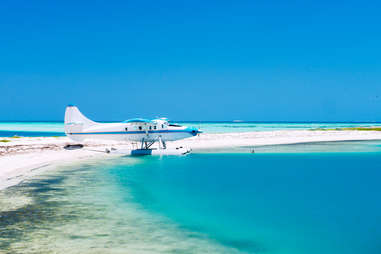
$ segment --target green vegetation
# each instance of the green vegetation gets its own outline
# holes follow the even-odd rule
[[[353,127],[351,128],[342,128],[342,130],[351,130],[366,131],[381,131],[381,127]]]
[[[10,140],[6,139],[1,139],[0,142],[6,143],[7,142],[12,142]]]
[[[315,131],[327,131],[328,129],[321,128],[317,128],[315,129],[310,129],[308,130]]]

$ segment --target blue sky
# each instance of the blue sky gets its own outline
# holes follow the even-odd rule
[[[23,1],[14,0],[0,2],[0,120],[62,120],[65,106],[69,104],[76,104],[84,114],[95,120],[123,120],[128,118],[165,116],[175,120],[230,120],[237,119],[259,121],[381,121],[381,32],[380,3],[363,1]]]

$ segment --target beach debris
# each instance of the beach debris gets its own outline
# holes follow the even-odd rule
[[[0,156],[3,155],[10,154],[23,153],[40,151],[51,150],[60,150],[63,148],[58,145],[54,144],[31,144],[33,145],[24,144],[22,145],[8,145],[0,146]]]
[[[69,144],[63,147],[65,148],[63,149],[68,150],[74,150],[83,148],[85,146],[82,144]]]

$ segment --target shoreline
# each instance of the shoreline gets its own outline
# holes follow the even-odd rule
[[[36,175],[50,167],[68,163],[79,162],[90,159],[103,159],[114,158],[122,155],[105,153],[105,148],[113,147],[117,149],[132,149],[131,144],[126,142],[98,141],[93,140],[85,141],[83,149],[68,150],[64,149],[64,145],[76,143],[65,137],[33,137],[1,138],[0,136],[0,140],[10,140],[10,142],[0,142],[0,190],[16,185],[25,179],[31,176]],[[208,150],[213,149],[262,146],[324,142],[343,141],[360,141],[381,140],[381,131],[369,131],[347,130],[343,131],[333,130],[316,131],[306,130],[280,130],[277,131],[212,134],[205,134],[187,139],[173,142],[168,142],[168,147],[173,148],[181,146],[190,148],[194,150]]]

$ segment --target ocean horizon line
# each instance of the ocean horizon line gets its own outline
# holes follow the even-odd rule
[[[366,124],[370,123],[381,124],[381,121],[265,121],[243,120],[214,120],[216,121],[210,120],[169,120],[170,122],[187,123],[237,123],[235,124],[244,123],[256,123],[263,124],[261,123],[269,124],[273,123],[292,124],[304,124],[325,123],[329,124],[344,123],[366,123]],[[64,121],[60,120],[0,120],[0,123],[64,123]],[[93,120],[96,122],[105,123],[117,123],[122,122],[125,120],[117,121],[97,120]]]

